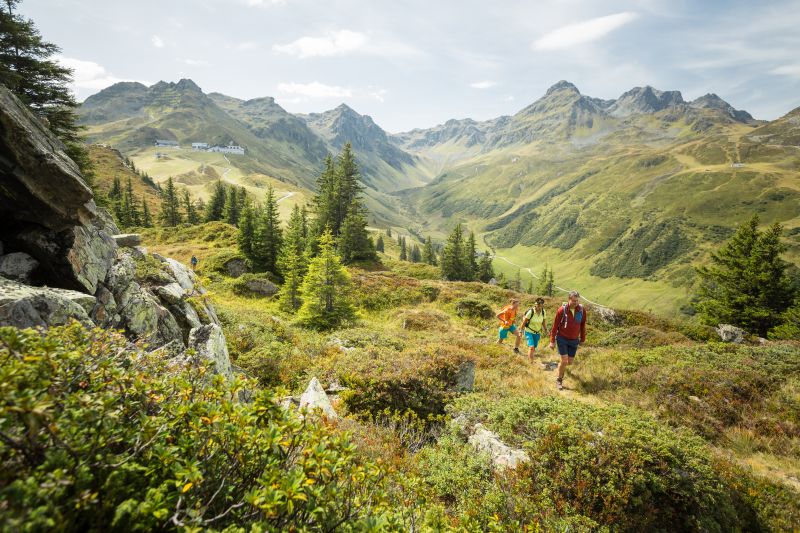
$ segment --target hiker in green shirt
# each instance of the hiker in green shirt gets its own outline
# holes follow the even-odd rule
[[[538,346],[541,336],[546,329],[546,315],[543,307],[544,299],[540,297],[536,299],[534,308],[528,309],[523,318],[523,328],[528,348],[528,356],[530,361],[533,362],[533,358],[535,351]]]

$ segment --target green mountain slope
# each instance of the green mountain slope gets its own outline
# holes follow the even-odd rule
[[[427,158],[452,155],[460,146],[462,158],[447,168],[430,185],[401,193],[428,223],[424,230],[442,234],[460,220],[483,235],[484,243],[510,262],[538,273],[546,261],[555,267],[561,282],[605,303],[674,312],[685,301],[694,278],[694,266],[704,261],[709,251],[732,233],[734,227],[757,211],[765,223],[780,222],[786,226],[790,260],[797,262],[800,256],[796,227],[800,226],[800,150],[791,144],[798,129],[796,111],[772,123],[763,125],[711,94],[687,104],[678,92],[662,92],[648,87],[634,89],[613,102],[584,97],[571,83],[559,82],[538,100],[495,128],[485,128],[478,148],[468,152],[469,138],[458,133],[448,138],[419,130],[394,137]],[[510,275],[518,269],[502,259],[496,265]]]

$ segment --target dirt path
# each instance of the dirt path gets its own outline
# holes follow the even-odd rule
[[[278,199],[276,203],[280,203],[280,202],[289,198],[296,194],[295,192],[289,192],[284,196],[279,199]]]
[[[504,257],[495,254],[495,258],[502,260],[511,265],[517,267],[526,271],[535,279],[540,279],[532,270],[531,268],[516,264]],[[583,296],[580,298],[590,304],[600,307],[608,307],[604,305],[593,301],[588,299]],[[574,289],[569,289],[554,285],[554,287],[560,291],[567,293]]]

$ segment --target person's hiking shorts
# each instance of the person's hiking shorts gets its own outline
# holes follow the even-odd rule
[[[539,342],[541,337],[540,333],[534,333],[526,330],[525,333],[526,342],[528,347],[534,347],[534,348],[538,347]]]
[[[558,349],[558,351],[561,356],[567,356],[571,358],[575,357],[580,341],[579,339],[567,339],[560,336],[556,336],[556,342]]]
[[[499,337],[502,340],[507,338],[508,336],[509,331],[513,333],[516,332],[516,326],[512,324],[509,328],[506,328],[500,327],[498,331]]]

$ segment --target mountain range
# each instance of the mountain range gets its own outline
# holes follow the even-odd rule
[[[310,195],[325,156],[351,141],[360,165],[366,197],[377,226],[388,226],[413,235],[430,234],[441,240],[457,221],[475,231],[486,248],[497,252],[496,267],[511,276],[518,267],[536,272],[546,262],[556,267],[556,279],[591,291],[597,300],[672,312],[687,301],[696,266],[752,212],[759,213],[764,223],[784,223],[790,259],[796,263],[800,253],[800,108],[772,122],[759,121],[711,93],[686,102],[680,92],[637,86],[613,100],[588,97],[566,80],[556,83],[540,98],[513,115],[482,121],[457,119],[429,128],[389,135],[370,118],[343,104],[327,112],[298,115],[287,112],[270,97],[242,100],[216,93],[206,94],[189,79],[173,83],[160,82],[149,87],[136,83],[118,83],[86,99],[80,113],[91,141],[111,144],[141,165],[154,157],[152,144],[157,139],[223,144],[234,142],[247,148],[245,156],[230,156],[229,161],[250,185],[259,186],[259,177],[286,183]],[[215,177],[207,174],[206,182],[194,181],[197,187],[208,187]],[[187,165],[202,165],[185,154]],[[174,172],[175,165],[164,165],[164,171]],[[149,172],[158,180],[167,175]]]

